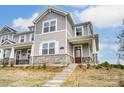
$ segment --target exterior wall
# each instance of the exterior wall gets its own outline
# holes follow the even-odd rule
[[[30,39],[30,34],[32,33],[26,33],[24,34],[14,35],[14,42],[19,43],[19,38],[21,35],[25,35],[26,37],[26,41],[24,42],[31,42]]]
[[[39,56],[39,52],[40,44],[46,41],[49,41],[54,40],[58,41],[59,45],[59,54],[65,54],[66,50],[66,45],[65,44],[66,42],[65,41],[66,35],[65,34],[66,32],[65,31],[61,31],[61,32],[50,33],[42,35],[36,35],[34,45],[35,45],[34,50],[35,50],[34,55],[35,56]],[[64,47],[65,48],[61,50],[60,47]]]
[[[73,56],[73,45],[67,41],[67,53],[72,56]]]
[[[41,19],[40,20],[36,25],[36,34],[42,34],[42,25],[43,21],[49,20],[52,19],[57,19],[57,31],[62,30],[66,29],[65,28],[65,17],[61,15],[51,12],[46,15]]]
[[[7,34],[3,33],[5,34],[0,34],[0,42],[1,44],[2,36],[7,35],[8,35],[8,39],[12,41],[13,41],[13,35],[15,34],[11,33],[5,33]]]
[[[74,34],[74,29],[71,25],[69,21],[67,19],[67,32],[69,33],[67,33],[69,37],[70,37],[74,36],[75,32]]]
[[[88,57],[89,55],[89,45],[87,44],[83,44],[83,57]]]
[[[74,62],[74,61],[73,57],[70,56],[66,54],[56,54],[58,55],[53,55],[39,56],[34,56],[33,60],[34,58],[33,63],[34,64],[41,64],[45,63],[50,64],[66,64]]]

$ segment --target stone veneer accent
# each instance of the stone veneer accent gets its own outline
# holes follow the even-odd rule
[[[74,58],[71,56],[67,54],[59,54],[55,55],[48,55],[34,56],[33,59],[33,64],[41,64],[45,63],[50,64],[64,64],[73,63],[74,62]]]

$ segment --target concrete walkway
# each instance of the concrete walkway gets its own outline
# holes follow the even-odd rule
[[[65,81],[72,73],[76,67],[76,64],[71,64],[61,72],[54,77],[53,80],[51,80],[45,83],[47,84],[43,85],[43,87],[60,87]]]

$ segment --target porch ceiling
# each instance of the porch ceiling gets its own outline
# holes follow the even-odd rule
[[[94,34],[96,35],[84,36],[78,37],[74,37],[67,40],[72,44],[77,44],[90,43],[92,42],[92,39],[95,39],[96,43],[97,50],[99,50],[99,39],[98,34]]]

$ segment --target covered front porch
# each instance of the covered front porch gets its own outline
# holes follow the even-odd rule
[[[73,55],[74,61],[75,63],[90,64],[88,63],[93,64],[97,64],[98,63],[98,59],[97,55],[98,57],[97,52],[99,47],[98,44],[98,36],[96,35],[91,35],[93,36],[89,36],[77,37],[71,38],[70,37],[69,42],[73,47],[72,46],[73,50]]]
[[[0,54],[0,59],[2,59],[2,63],[7,65],[8,63],[9,65],[9,60],[12,59],[13,60],[15,65],[24,64],[29,64],[31,60],[31,52],[32,44],[26,44],[22,45],[18,44],[13,44],[13,46],[11,45],[12,46],[5,45],[7,46],[3,45],[5,46],[1,46],[0,51],[1,51]]]

